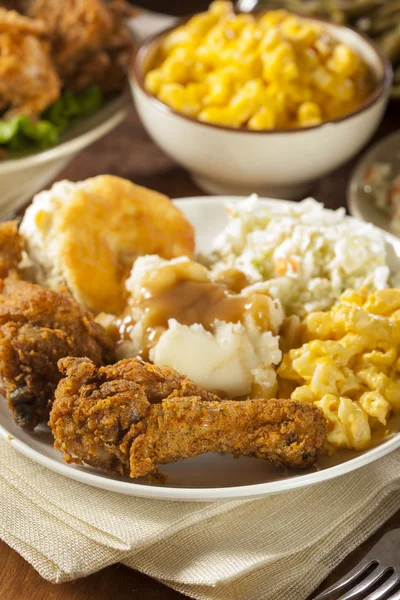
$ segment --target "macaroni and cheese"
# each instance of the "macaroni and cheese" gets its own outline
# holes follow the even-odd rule
[[[321,408],[328,422],[328,448],[344,448],[362,450],[371,445],[372,429],[381,428],[384,432],[390,413],[400,413],[400,289],[384,289],[370,295],[364,290],[359,292],[347,291],[330,311],[310,313],[304,320],[301,327],[303,345],[286,353],[278,370],[282,393],[290,393],[290,398],[313,403]]]
[[[270,11],[260,16],[234,13],[232,2],[214,1],[208,11],[197,15],[165,37],[157,60],[145,78],[145,87],[152,94],[175,110],[200,121],[233,127],[245,127],[256,130],[313,126],[351,112],[363,102],[370,91],[371,79],[367,66],[352,48],[334,39],[326,29],[316,21],[308,20],[282,10]]]

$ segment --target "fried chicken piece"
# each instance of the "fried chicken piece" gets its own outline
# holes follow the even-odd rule
[[[2,7],[0,1],[0,32],[2,33],[16,30],[22,33],[29,33],[41,36],[46,36],[46,25],[43,20],[34,19],[21,15],[16,10],[12,10],[12,6],[6,7]]]
[[[67,376],[58,384],[49,423],[55,439],[55,448],[61,450],[65,462],[84,463],[110,471],[115,471],[133,478],[148,475],[157,476],[157,465],[195,456],[208,452],[229,452],[239,455],[255,456],[277,464],[295,468],[307,467],[315,462],[318,450],[323,448],[326,432],[326,423],[321,411],[311,404],[287,400],[246,400],[242,401],[220,400],[205,392],[199,393],[197,386],[170,370],[150,367],[132,359],[98,369],[90,360],[67,358],[59,361],[59,369]],[[160,376],[166,379],[160,387]],[[153,381],[155,372],[158,378]],[[163,398],[171,390],[171,394]]]
[[[20,15],[16,12],[0,8],[0,110],[5,111],[4,118],[10,119],[19,114],[36,117],[54,101],[59,97],[61,84],[51,59],[49,42],[45,39],[46,25],[43,21],[34,20]]]
[[[11,272],[17,270],[22,258],[22,253],[25,247],[24,241],[22,237],[18,232],[18,225],[17,221],[9,221],[0,223],[0,278],[3,279]]]
[[[141,386],[144,390],[148,402],[152,404],[159,403],[171,395],[182,397],[189,396],[198,396],[204,401],[220,401],[220,398],[214,394],[205,390],[186,377],[180,374],[172,368],[163,366],[156,366],[138,359],[129,359],[122,360],[113,365],[108,365],[105,371],[107,381],[122,380],[131,382]],[[65,365],[69,366],[72,362],[65,359],[62,363],[63,373],[65,373]]]
[[[57,367],[57,360],[67,356],[87,356],[98,365],[114,361],[113,344],[101,326],[94,322],[92,315],[81,308],[71,297],[48,290],[34,284],[16,279],[9,278],[0,282],[0,393],[4,395],[12,411],[16,423],[23,428],[32,429],[40,422],[47,419],[56,387],[61,376]]]
[[[35,0],[22,0],[20,4],[23,12],[33,18],[42,20],[46,23],[53,46],[53,57],[59,74],[66,86],[81,89],[93,83],[99,83],[107,91],[118,91],[123,85],[126,69],[132,47],[132,37],[123,20],[134,12],[121,0],[105,3],[101,0]]]
[[[310,404],[280,399],[256,399],[239,401],[227,400],[216,402],[204,402],[197,396],[178,398],[172,395],[158,406],[151,406],[148,416],[132,428],[121,446],[129,449],[130,459],[130,477],[137,477],[156,472],[158,464],[164,464],[210,452],[222,452],[255,457],[292,468],[306,468],[315,462],[318,450],[322,449],[325,439],[325,424],[323,415]]]
[[[125,25],[124,20],[135,15],[137,11],[126,4],[124,0],[115,0],[107,5],[112,18],[112,29],[101,50],[95,50],[88,56],[79,60],[75,68],[68,76],[64,75],[68,84],[75,89],[83,89],[94,83],[98,83],[104,91],[110,93],[118,91],[124,87],[130,59],[132,55],[133,43],[131,31]]]

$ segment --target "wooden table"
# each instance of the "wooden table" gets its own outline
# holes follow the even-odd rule
[[[159,150],[155,146],[144,131],[133,110],[126,122],[115,131],[81,154],[59,177],[74,180],[79,180],[102,173],[109,173],[128,178],[139,184],[156,189],[174,197],[201,195],[202,193],[192,182],[186,172],[177,166]],[[34,569],[4,543],[0,541],[0,600],[169,600],[179,600],[185,597],[144,576],[120,565],[113,566],[87,578],[71,583],[55,586],[41,579]],[[319,181],[312,192],[314,196],[328,207],[333,208],[346,205],[346,186],[354,161]],[[323,585],[325,587],[352,567],[355,561],[362,556],[384,529],[400,527],[400,511],[371,539],[349,557],[344,558],[343,562]],[[400,117],[399,104],[392,104],[389,109],[377,135],[376,139],[400,127]]]

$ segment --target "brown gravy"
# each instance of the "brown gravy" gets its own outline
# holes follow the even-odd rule
[[[173,318],[181,324],[189,326],[195,323],[201,324],[206,330],[211,331],[213,324],[216,320],[234,323],[243,323],[246,314],[250,314],[260,329],[265,330],[270,329],[269,308],[269,299],[265,294],[255,293],[247,297],[231,292],[224,281],[212,282],[204,274],[203,268],[198,265],[201,270],[197,279],[187,265],[196,263],[182,263],[178,265],[171,265],[149,276],[145,281],[140,293],[140,298],[135,301],[134,308],[141,313],[140,321],[145,337],[145,347],[141,353],[142,357],[147,359],[149,349],[154,345],[162,334],[168,327],[168,321]],[[130,334],[135,324],[131,314],[132,307],[128,307],[127,311],[117,322],[120,343],[131,339]],[[244,280],[239,278],[241,290],[244,286]],[[233,274],[229,275],[228,281],[233,283]]]
[[[203,282],[183,280],[177,282],[172,286],[155,295],[151,295],[142,301],[141,306],[144,312],[142,320],[145,329],[157,327],[168,327],[168,319],[176,319],[180,324],[189,325],[200,323],[205,329],[210,330],[213,323],[216,319],[235,323],[241,321],[248,299],[237,295],[230,295],[223,286],[210,282]]]

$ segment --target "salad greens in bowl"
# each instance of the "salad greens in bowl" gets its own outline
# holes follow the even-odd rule
[[[70,90],[65,90],[56,101],[51,104],[42,114],[38,120],[23,114],[16,115],[11,120],[0,119],[0,146],[5,156],[13,157],[24,152],[47,149],[59,143],[61,136],[74,122],[95,112],[105,104],[106,100],[101,88],[98,84],[94,84],[82,91],[75,92]]]
[[[135,42],[128,22],[138,14],[125,0],[110,3],[106,0],[66,0],[62,2],[26,0],[0,3],[0,82],[0,217],[15,210],[55,177],[75,154],[116,126],[124,117],[128,100],[126,75]]]

